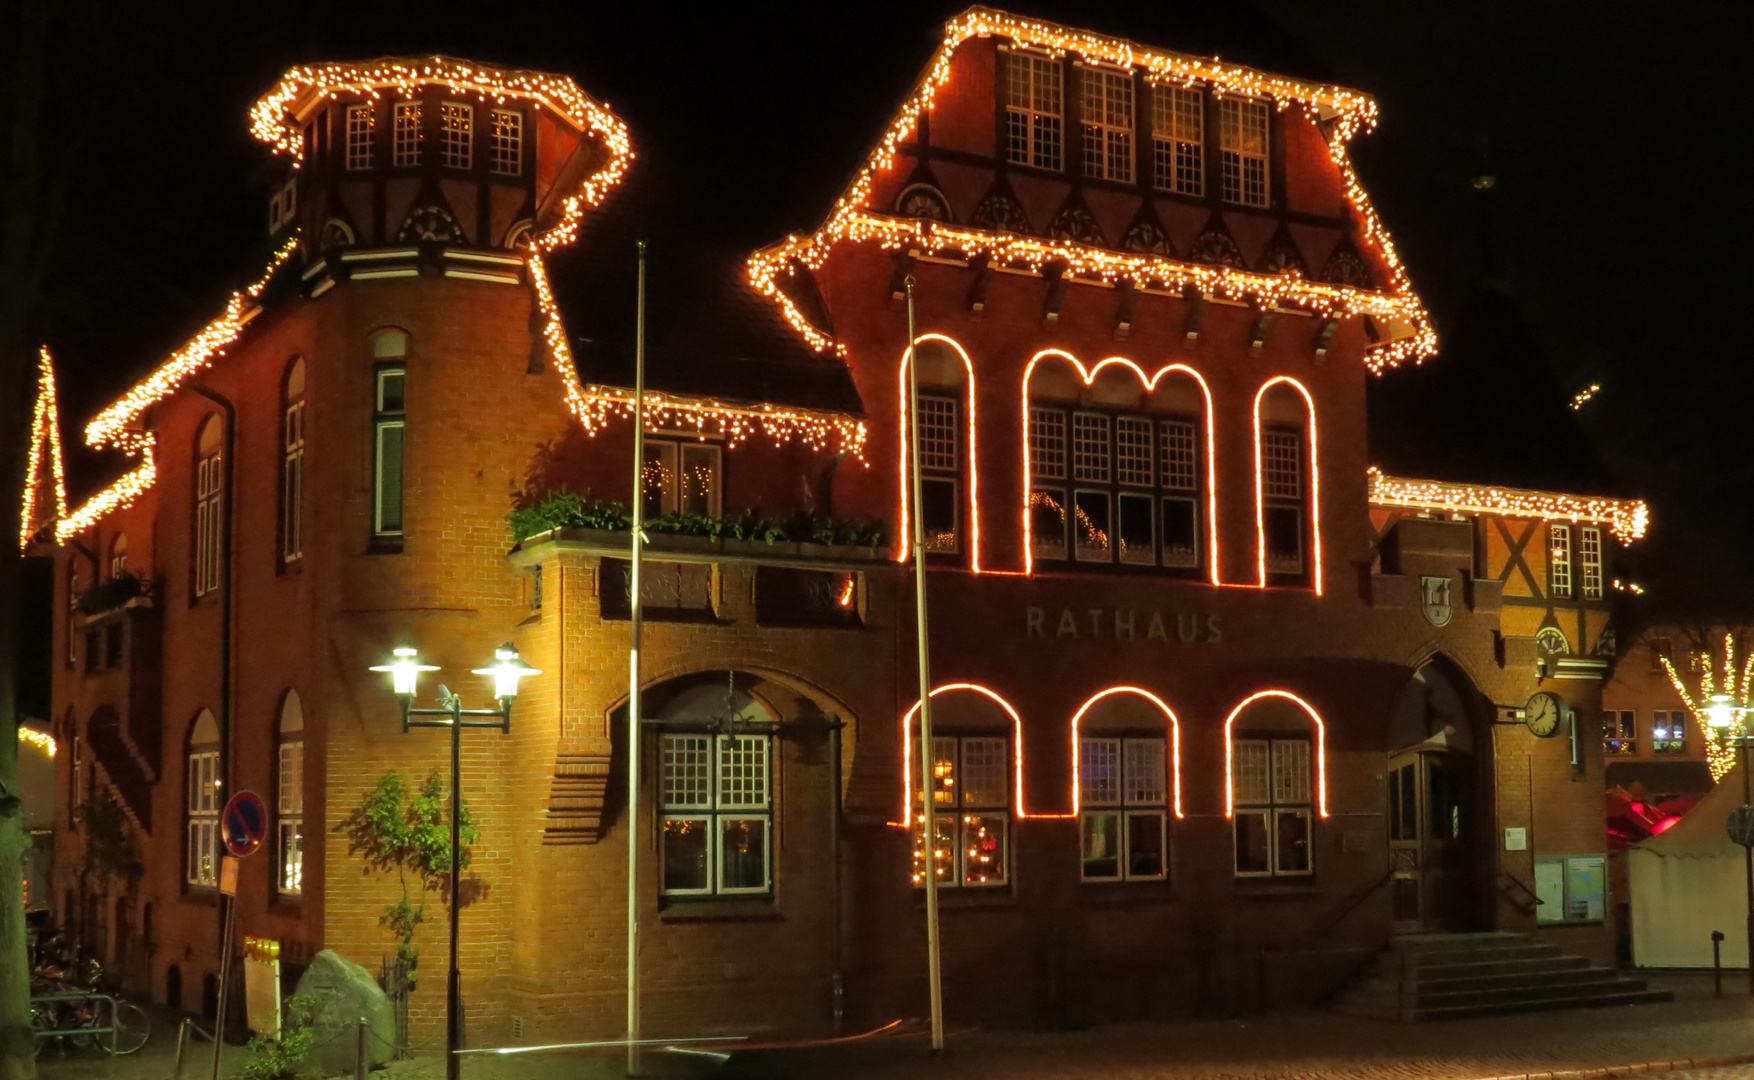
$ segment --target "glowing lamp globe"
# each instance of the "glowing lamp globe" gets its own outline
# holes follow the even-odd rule
[[[1735,721],[1735,715],[1738,710],[1734,707],[1732,695],[1722,692],[1710,695],[1707,707],[1703,710],[1706,715],[1709,726],[1720,729],[1732,727]]]
[[[438,666],[419,663],[417,650],[411,647],[403,646],[393,649],[394,659],[388,663],[371,667],[370,670],[376,672],[388,672],[391,676],[394,693],[399,695],[411,697],[416,691],[417,680],[421,672],[438,670]]]
[[[494,680],[495,697],[504,700],[514,699],[517,695],[520,679],[526,676],[540,674],[540,670],[532,667],[521,659],[516,648],[508,642],[496,649],[494,662],[485,667],[474,670],[474,674],[489,676]]]

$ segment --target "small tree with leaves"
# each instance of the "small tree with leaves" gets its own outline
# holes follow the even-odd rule
[[[349,839],[349,853],[362,856],[368,873],[395,874],[402,891],[399,901],[386,906],[380,921],[398,941],[395,959],[385,964],[384,987],[397,1003],[398,1029],[405,1028],[406,997],[417,981],[419,951],[412,942],[424,920],[428,894],[447,890],[452,869],[447,786],[435,769],[414,791],[400,772],[387,772],[336,828]],[[456,861],[458,872],[468,867],[479,831],[465,799],[460,808],[462,846]],[[405,1043],[404,1031],[398,1031],[398,1043]]]

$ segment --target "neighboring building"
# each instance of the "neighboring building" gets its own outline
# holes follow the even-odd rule
[[[626,789],[627,533],[568,527],[512,540],[505,515],[562,488],[612,498],[631,490],[627,323],[639,136],[565,78],[436,58],[297,68],[255,108],[255,133],[297,165],[271,200],[276,260],[205,332],[85,427],[85,443],[132,453],[135,471],[60,515],[47,481],[32,487],[25,526],[43,551],[58,537],[55,707],[66,796],[100,783],[128,809],[151,856],[137,896],[154,914],[134,971],[156,1000],[195,1009],[219,964],[216,814],[228,791],[255,789],[276,809],[275,843],[242,866],[238,932],[280,939],[294,967],[327,946],[372,966],[393,948],[378,918],[396,886],[365,872],[336,826],[387,769],[422,775],[445,758],[442,735],[401,731],[395,698],[369,667],[410,643],[470,702],[486,695],[466,673],[509,639],[536,668],[506,734],[469,733],[463,783],[481,826],[461,933],[469,1025],[475,1045],[620,1032],[626,843],[640,845],[646,1023],[659,1032],[804,1028],[924,1009],[914,654],[904,457],[908,279],[914,280],[930,621],[949,1013],[1004,1022],[1093,1020],[1324,995],[1393,931],[1535,927],[1533,893],[1554,895],[1552,940],[1603,957],[1614,940],[1600,894],[1602,754],[1591,725],[1611,654],[1613,551],[1645,526],[1641,503],[1381,476],[1367,467],[1364,380],[1434,350],[1429,321],[1350,167],[1345,144],[1376,116],[1365,95],[972,8],[948,24],[944,48],[820,230],[756,252],[744,266],[692,265],[652,288],[654,412],[642,496],[653,513],[792,519],[791,537],[719,540],[654,531],[645,582],[645,773],[630,816]],[[413,1019],[425,1042],[439,1038],[444,921],[433,902]],[[125,571],[160,582],[151,596],[75,612],[78,596]],[[879,542],[845,517],[889,521],[896,539]],[[550,280],[546,257],[576,238],[578,254]]]
[[[1601,735],[1607,785],[1631,790],[1635,783],[1651,803],[1682,796],[1701,796],[1711,789],[1713,779],[1707,764],[1706,738],[1710,734],[1691,713],[1663,662],[1666,657],[1695,697],[1699,687],[1696,657],[1721,656],[1722,632],[1691,631],[1676,624],[1649,627],[1626,645],[1611,678],[1604,687]]]

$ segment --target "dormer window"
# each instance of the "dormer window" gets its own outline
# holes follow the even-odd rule
[[[1157,189],[1198,197],[1204,194],[1204,155],[1205,135],[1203,94],[1199,89],[1160,86],[1153,90],[1153,183]]]
[[[371,107],[368,103],[348,106],[345,111],[345,168],[349,171],[367,170],[372,167],[372,122]]]
[[[1128,73],[1086,67],[1082,72],[1082,117],[1085,176],[1126,183],[1133,178],[1133,81]]]
[[[1249,206],[1268,206],[1268,105],[1265,101],[1224,96],[1219,102],[1221,136],[1222,192],[1224,201]]]
[[[469,169],[472,165],[473,111],[470,105],[445,101],[440,107],[441,136],[440,159],[442,165],[450,168]]]
[[[1013,163],[1057,171],[1062,170],[1063,110],[1062,70],[1059,62],[1049,57],[1025,52],[1008,52],[1004,59],[1006,83],[1006,131],[1007,159]]]
[[[496,109],[492,111],[491,146],[491,167],[495,174],[517,176],[523,172],[523,133],[522,114],[514,110]]]
[[[394,107],[393,163],[395,167],[418,166],[421,162],[422,108],[420,102],[399,102]]]

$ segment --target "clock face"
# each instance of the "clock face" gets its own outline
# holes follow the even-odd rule
[[[1529,699],[1525,711],[1525,724],[1536,737],[1547,738],[1558,733],[1562,721],[1563,707],[1559,698],[1554,694],[1542,692],[1534,695]]]

